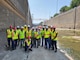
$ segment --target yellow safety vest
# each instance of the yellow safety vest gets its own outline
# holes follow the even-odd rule
[[[18,34],[20,33],[20,29],[18,29],[16,30]]]
[[[23,30],[26,32],[28,30],[27,26],[25,29],[25,26]]]
[[[26,37],[31,37],[31,30],[27,31],[26,32]]]
[[[41,34],[40,34],[37,32],[35,32],[35,38],[37,39],[41,38]]]
[[[23,30],[24,31],[20,31],[19,37],[21,38],[19,39],[24,39],[25,37],[25,31]]]
[[[44,35],[45,30],[41,30],[41,36],[45,36]]]
[[[48,30],[49,31],[51,32],[51,29],[49,27]]]
[[[9,29],[7,29],[7,38],[12,38],[12,33],[13,29],[12,31]]]
[[[13,30],[12,35],[12,39],[14,40],[18,39],[18,32],[16,31],[15,33]]]
[[[49,38],[51,33],[50,31],[45,31],[44,38]]]
[[[55,39],[55,37],[58,32],[55,31],[51,33],[51,39],[55,41],[59,39],[56,37]]]
[[[29,47],[31,44],[31,40],[25,40],[25,41]]]

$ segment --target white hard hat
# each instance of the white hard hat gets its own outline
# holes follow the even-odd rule
[[[48,26],[45,27],[48,28]]]
[[[53,27],[52,24],[51,27]]]
[[[18,25],[17,28],[20,28]]]
[[[23,25],[26,26],[28,25]]]
[[[21,26],[22,29],[25,27]]]
[[[45,28],[45,26],[42,27]]]
[[[27,26],[30,27],[30,25]]]
[[[34,29],[34,27],[31,28]]]

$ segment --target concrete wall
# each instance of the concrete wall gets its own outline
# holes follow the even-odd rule
[[[32,25],[32,22],[31,22],[32,20],[31,20],[31,16],[27,16],[28,13],[28,1],[26,0],[23,1],[23,0],[10,0],[11,4],[14,5],[14,6],[18,11],[20,11],[18,12],[20,15],[23,16],[24,19],[23,19],[15,13],[4,5],[3,5],[3,3],[0,2],[0,29],[8,28],[10,25],[13,25],[14,26],[15,25],[15,26],[18,26],[19,25],[19,26],[22,26],[22,25],[27,24],[27,19],[28,19],[28,17],[29,17],[29,21],[30,21],[29,23],[30,23],[30,25]],[[26,18],[26,20],[24,20]],[[25,5],[24,5],[25,2]],[[31,14],[28,14],[31,15]],[[26,9],[25,8],[26,7]],[[25,1],[26,1],[26,2]],[[26,6],[25,6],[26,5]],[[24,7],[25,6],[25,7]],[[16,10],[15,11],[16,11]],[[20,12],[20,13],[19,12]]]
[[[74,29],[72,28],[80,29],[80,24],[79,26],[80,22],[80,5],[79,7],[72,9],[64,13],[57,15],[59,16],[54,17],[49,20],[44,22],[45,25],[49,25],[49,26],[53,25],[59,28],[70,28]]]

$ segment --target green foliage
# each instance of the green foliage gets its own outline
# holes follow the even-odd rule
[[[56,13],[55,12],[54,17],[60,14]]]
[[[65,12],[71,9],[71,8],[67,6],[63,6],[60,10],[61,14],[63,12]]]
[[[65,12],[71,9],[80,5],[80,0],[72,0],[70,6],[68,7],[69,6],[64,6],[60,9],[60,13]]]
[[[80,5],[80,0],[72,0],[70,6],[64,6],[60,9],[60,13],[62,13],[67,11],[71,9]],[[60,14],[58,13],[54,14],[54,17]]]
[[[71,3],[70,7],[71,5],[71,9],[72,8],[76,7],[80,5],[80,0],[72,0]]]

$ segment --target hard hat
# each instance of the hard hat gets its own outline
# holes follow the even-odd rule
[[[12,28],[15,30],[16,30],[16,27]]]
[[[48,28],[48,26],[45,27]]]
[[[20,28],[18,25],[17,28]]]
[[[27,26],[30,27],[30,25]]]
[[[10,25],[10,28],[12,28],[12,25]]]
[[[52,28],[54,26],[51,25],[50,27]]]
[[[26,26],[28,25],[23,25]]]
[[[21,26],[21,30],[22,29],[25,27]]]
[[[31,28],[34,29],[34,27]]]
[[[45,28],[45,26],[42,27]]]
[[[54,26],[51,28],[55,29],[57,27]]]

